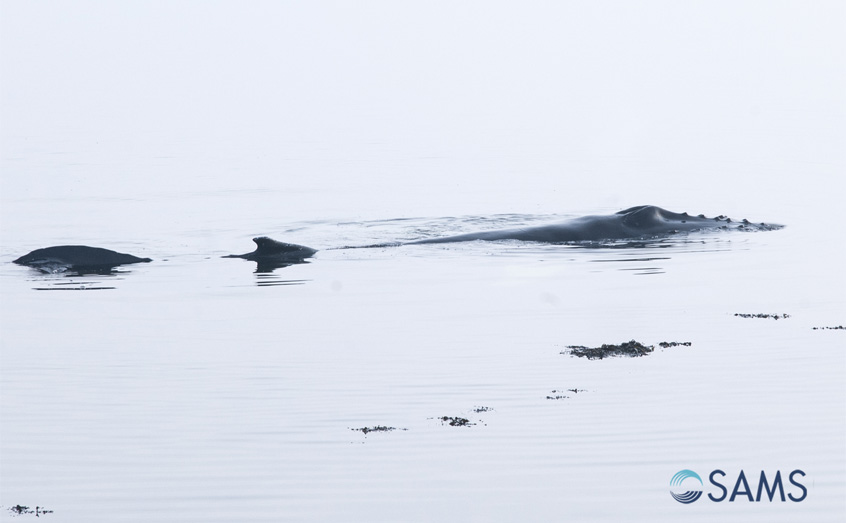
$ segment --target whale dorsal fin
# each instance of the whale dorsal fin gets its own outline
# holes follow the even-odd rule
[[[277,257],[281,256],[286,257],[295,257],[301,259],[313,255],[317,250],[305,246],[277,241],[267,237],[257,237],[253,239],[257,246],[256,251],[250,255],[256,257],[266,257],[270,256]]]
[[[261,255],[269,255],[281,253],[298,249],[300,247],[295,245],[277,241],[265,236],[253,238],[253,240],[257,246],[256,254]]]

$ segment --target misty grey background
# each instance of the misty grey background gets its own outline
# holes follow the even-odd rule
[[[69,194],[84,198],[123,198],[217,190],[295,189],[309,194],[314,215],[390,217],[437,213],[590,211],[648,203],[692,209],[705,200],[718,214],[754,213],[764,205],[793,206],[801,196],[777,189],[785,177],[802,176],[807,186],[840,183],[836,167],[843,162],[843,3],[699,2],[535,2],[524,5],[496,2],[362,2],[253,2],[244,6],[225,2],[99,3],[3,2],[2,70],[4,234],[16,234],[29,217],[7,200]],[[41,158],[37,174],[20,175],[22,156],[44,146],[48,129],[52,156]],[[230,224],[245,212],[234,202],[218,210]],[[671,202],[653,202],[656,186],[673,190]],[[337,190],[314,198],[312,191],[329,185]],[[125,226],[148,220],[138,211]],[[351,202],[346,192],[369,186]]]
[[[843,325],[842,231],[846,131],[843,2],[3,2],[0,15],[0,505],[46,505],[53,521],[259,521],[606,520],[842,521],[846,507],[846,356],[842,331],[812,331],[812,327]],[[787,224],[782,232],[711,236],[635,250],[581,249],[511,244],[342,251],[332,248],[609,212],[638,205]],[[677,504],[668,494],[669,477],[684,467],[703,473],[722,466],[727,472],[807,469],[810,498],[801,504]],[[101,279],[44,276],[9,262],[34,248],[72,243],[102,246],[156,260]],[[218,256],[251,250],[250,238],[262,234],[322,249],[312,263],[257,276],[251,264]],[[628,340],[693,342],[692,347],[635,360],[585,362],[559,354],[567,344],[597,345]],[[435,416],[470,416],[480,424],[466,430],[441,426]],[[349,429],[380,424],[409,429],[365,437]],[[737,319],[737,313],[790,313],[785,321]],[[567,401],[545,400],[551,390],[588,389]],[[40,292],[65,287],[113,289],[88,292]]]

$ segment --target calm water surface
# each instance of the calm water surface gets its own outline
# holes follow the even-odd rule
[[[798,226],[768,233],[715,233],[675,238],[630,248],[558,246],[505,242],[322,251],[309,263],[256,275],[254,263],[217,257],[228,252],[190,253],[188,236],[144,245],[113,245],[157,260],[152,263],[126,267],[109,276],[44,275],[9,263],[3,264],[3,503],[48,506],[55,521],[229,520],[500,520],[581,517],[612,521],[624,514],[659,520],[711,519],[721,507],[679,505],[668,494],[669,478],[680,469],[746,471],[803,469],[807,474],[808,499],[800,504],[736,508],[745,520],[790,520],[801,514],[824,520],[837,513],[843,488],[844,341],[841,332],[812,329],[839,324],[843,304],[832,261],[800,265]],[[469,218],[294,224],[273,234],[278,238],[358,244],[460,228],[534,222],[551,218],[509,215],[485,220]],[[645,358],[589,361],[566,355],[566,346],[617,343],[632,339],[649,344],[675,340],[693,345],[660,349]],[[742,319],[734,313],[788,313],[788,319]],[[234,252],[249,250],[248,236],[230,234]],[[452,428],[438,417],[467,417],[473,426]],[[363,433],[352,429],[382,425],[396,431]]]

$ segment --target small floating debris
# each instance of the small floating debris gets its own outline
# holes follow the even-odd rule
[[[585,357],[589,359],[603,359],[607,357],[617,356],[638,357],[646,355],[654,351],[654,346],[647,346],[634,340],[630,340],[629,342],[625,342],[618,345],[608,344],[604,344],[597,348],[591,348],[583,346],[566,346],[570,351],[569,353],[578,357]],[[566,354],[563,350],[560,354]]]
[[[444,416],[437,418],[439,420],[443,423],[449,424],[451,426],[471,426],[476,424],[469,421],[471,420],[461,417],[453,417]]]
[[[37,517],[46,514],[52,514],[54,510],[48,510],[44,507],[36,506],[34,510],[29,507],[18,504],[14,506],[9,507],[9,511],[15,516],[26,514],[33,514]]]
[[[476,413],[489,412],[495,410],[491,407],[481,406],[476,406],[471,410]]]
[[[666,348],[680,346],[690,346],[693,344],[690,342],[678,342],[672,341],[674,342],[660,342],[658,345],[663,348]]]
[[[582,392],[586,392],[586,389],[582,389],[572,388],[573,389],[559,390],[552,390],[546,397],[547,400],[556,400],[567,399],[571,397],[563,394],[567,392],[576,394]]]
[[[744,318],[772,318],[776,320],[781,319],[786,319],[791,316],[787,314],[755,314],[739,313],[735,313],[734,316]]]
[[[554,400],[567,399],[571,396],[563,395],[564,391],[560,390],[552,390],[549,395],[545,396],[547,400]]]
[[[366,435],[371,432],[389,432],[397,429],[395,427],[381,426],[376,426],[372,427],[352,428],[349,430],[359,431]],[[400,429],[403,430],[408,430],[406,429]]]
[[[828,326],[820,327],[814,327],[811,329],[816,330],[846,330],[846,328],[842,325],[832,327]]]

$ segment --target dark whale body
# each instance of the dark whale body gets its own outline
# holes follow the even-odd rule
[[[656,206],[646,205],[628,208],[611,215],[597,215],[580,217],[560,223],[540,226],[470,233],[447,237],[418,240],[405,244],[432,244],[477,241],[517,240],[530,242],[563,243],[596,242],[655,238],[681,233],[719,229],[762,231],[779,229],[783,226],[763,223],[753,224],[746,220],[735,222],[723,216],[708,218],[703,215],[691,216],[686,213],[674,213]],[[116,266],[153,261],[148,258],[142,258],[101,248],[76,245],[68,245],[37,249],[15,260],[14,263],[29,266],[49,273],[60,272],[71,269],[78,273],[110,273]],[[253,238],[256,245],[255,251],[238,255],[234,254],[223,257],[244,259],[258,262],[257,272],[270,272],[277,268],[305,262],[318,251],[305,246],[281,242],[265,237]],[[362,247],[380,247],[404,245],[400,243],[368,245]]]
[[[763,223],[753,224],[746,220],[734,221],[724,216],[708,218],[703,215],[691,216],[686,213],[675,213],[656,206],[644,205],[623,210],[611,215],[595,215],[576,218],[561,223],[540,226],[479,232],[439,238],[426,239],[404,243],[385,243],[373,245],[339,247],[339,249],[386,247],[394,246],[482,241],[512,240],[558,244],[571,244],[628,240],[639,240],[659,238],[676,234],[722,229],[727,230],[763,231],[779,229],[783,226]],[[318,250],[300,245],[279,242],[266,237],[253,239],[258,248],[252,253],[224,256],[230,258],[241,258],[256,261],[259,265],[257,272],[267,272],[296,263],[305,263],[305,259],[314,255]]]
[[[66,270],[71,270],[81,273],[107,273],[117,266],[129,264],[148,262],[153,261],[148,258],[142,258],[102,248],[76,245],[58,246],[39,249],[33,251],[13,261],[14,263],[31,267],[47,272],[60,272]]]
[[[281,242],[272,239],[267,237],[257,237],[253,239],[257,246],[255,251],[239,255],[233,254],[222,257],[227,258],[238,258],[245,259],[257,262],[257,273],[270,272],[277,268],[285,267],[294,264],[303,263],[307,263],[305,260],[315,254],[317,250],[305,246]]]
[[[488,241],[511,240],[551,243],[593,242],[648,238],[713,229],[768,230],[781,228],[777,225],[753,224],[745,220],[741,222],[733,222],[725,217],[707,218],[703,215],[691,216],[686,213],[674,213],[656,206],[646,205],[629,208],[611,215],[586,216],[551,225],[471,233],[448,237],[419,240],[410,244],[423,244],[448,243],[482,240]]]

